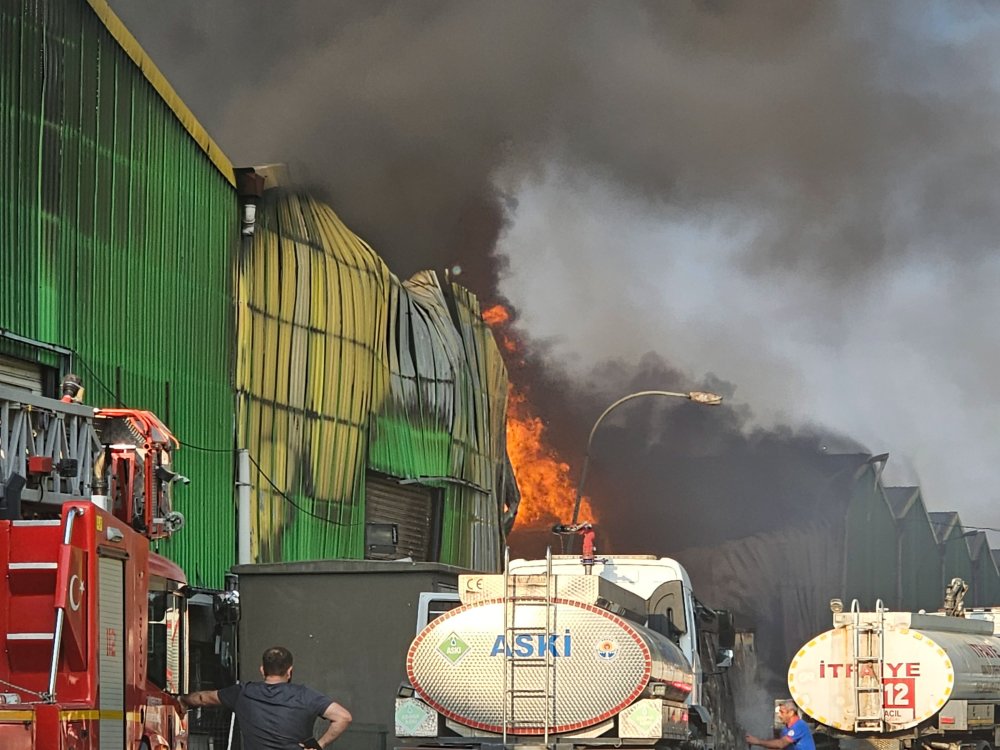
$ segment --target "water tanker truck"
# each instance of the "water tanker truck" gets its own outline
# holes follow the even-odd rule
[[[880,749],[923,748],[930,750],[958,750],[965,747],[986,750],[1000,743],[1000,608],[967,610],[928,614],[884,611],[838,611],[834,604],[833,627],[805,644],[792,659],[787,680],[793,698],[803,711],[819,724],[819,729],[835,737],[861,740]]]
[[[462,746],[467,748],[564,747],[667,748],[680,746],[734,750],[739,735],[726,670],[731,660],[734,635],[731,615],[704,607],[694,596],[687,573],[675,560],[630,554],[593,562],[592,574],[587,574],[579,556],[558,556],[535,561],[511,560],[503,574],[464,575],[459,578],[460,605],[429,622],[414,639],[407,656],[407,678],[396,699],[396,731],[399,748]]]

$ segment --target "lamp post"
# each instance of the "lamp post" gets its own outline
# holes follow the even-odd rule
[[[582,492],[587,475],[592,441],[599,426],[605,417],[618,406],[636,398],[648,396],[656,396],[680,398],[704,405],[718,405],[722,403],[723,397],[713,393],[697,391],[685,392],[675,392],[654,390],[633,393],[625,396],[614,402],[604,410],[594,423],[589,435],[583,464],[580,477],[576,491],[574,507],[571,524],[576,525],[578,521],[580,507],[582,499]]]

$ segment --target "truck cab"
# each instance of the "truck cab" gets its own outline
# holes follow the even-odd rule
[[[703,673],[727,669],[732,662],[735,633],[732,617],[728,612],[706,608],[695,597],[688,573],[680,563],[671,558],[661,558],[651,555],[617,555],[612,558],[595,561],[592,572],[647,601],[647,626],[671,639],[680,649],[697,676],[688,703],[698,705],[703,701]],[[552,558],[553,574],[584,574],[585,570],[579,556],[557,555]],[[515,574],[539,574],[545,571],[545,561],[510,560],[510,571]]]

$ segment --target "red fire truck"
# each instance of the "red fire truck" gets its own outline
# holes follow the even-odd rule
[[[180,567],[151,551],[151,541],[170,536],[184,521],[171,507],[172,485],[188,481],[171,469],[171,456],[179,443],[152,413],[137,410],[88,408],[65,397],[61,402],[0,385],[0,725],[0,749],[9,750],[186,749],[186,728],[174,696],[187,690],[186,580]]]

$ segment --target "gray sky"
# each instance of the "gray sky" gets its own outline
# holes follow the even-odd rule
[[[730,425],[744,432],[822,427],[891,457],[885,475],[889,483],[920,483],[930,510],[958,510],[967,526],[1000,527],[1000,409],[993,381],[997,368],[1000,211],[1000,9],[988,2],[698,2],[304,2],[110,0],[112,5],[234,163],[291,162],[403,277],[423,267],[463,266],[465,283],[485,299],[506,298],[515,306],[523,335],[544,347],[551,376],[586,384],[612,359],[631,373],[651,351],[683,382],[726,382],[741,418]]]

